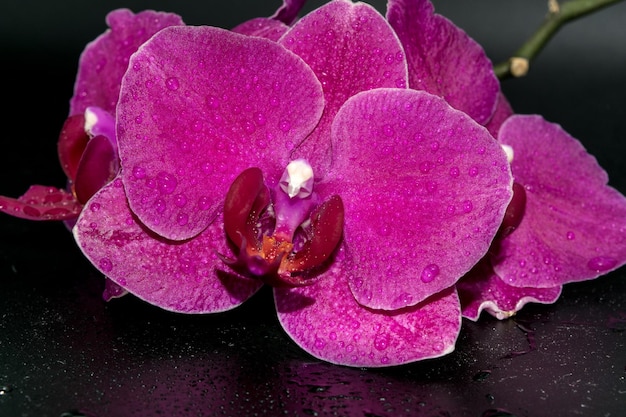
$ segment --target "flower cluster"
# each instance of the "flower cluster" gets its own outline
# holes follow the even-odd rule
[[[0,196],[0,211],[26,219],[67,221],[82,252],[106,278],[105,299],[130,293],[161,308],[182,313],[226,312],[246,301],[264,285],[272,285],[279,322],[293,341],[314,356],[336,364],[371,367],[391,366],[444,355],[453,350],[464,317],[476,321],[483,309],[501,319],[512,315],[528,302],[554,303],[565,283],[595,278],[626,264],[626,198],[607,185],[607,175],[576,139],[539,116],[513,114],[483,49],[450,21],[435,13],[429,0],[389,0],[385,18],[368,4],[334,0],[297,20],[304,1],[286,1],[273,17],[253,19],[230,30],[204,26],[188,26],[175,14],[119,9],[106,16],[110,29],[87,46],[81,57],[70,112],[59,139],[59,157],[69,180],[64,190],[35,185],[17,200]]]

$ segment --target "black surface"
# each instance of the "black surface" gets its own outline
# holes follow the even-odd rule
[[[130,296],[108,303],[101,302],[102,278],[81,256],[66,228],[60,223],[35,223],[0,215],[0,417],[264,415],[309,416],[319,415],[388,416],[622,416],[626,414],[626,273],[625,267],[595,281],[568,285],[555,305],[529,305],[512,320],[500,322],[485,315],[478,323],[465,322],[455,352],[443,358],[395,368],[371,370],[340,367],[322,363],[300,350],[284,333],[276,320],[270,291],[263,291],[234,312],[208,316],[188,316],[164,312]],[[63,175],[55,157],[56,136],[67,112],[78,56],[84,44],[104,30],[104,12],[118,6],[176,11],[189,23],[205,23],[229,27],[249,17],[272,14],[277,2],[233,1],[224,4],[154,1],[49,2],[9,1],[0,6],[0,25],[3,149],[0,155],[0,194],[18,196],[32,183],[63,185]],[[546,48],[526,79],[507,81],[503,87],[518,113],[541,113],[550,121],[558,122],[583,142],[609,173],[612,185],[626,193],[626,27],[626,2],[566,26]],[[544,1],[435,2],[436,8],[483,43],[489,55],[500,61],[534,30],[544,13]]]

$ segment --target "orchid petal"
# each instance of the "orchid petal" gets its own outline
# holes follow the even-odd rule
[[[486,123],[490,118],[495,108],[499,90],[499,83],[493,71],[491,62],[480,45],[450,21],[442,16],[434,13],[433,4],[428,0],[390,0],[388,4],[387,18],[404,46],[409,69],[409,88],[423,90],[442,97],[455,108],[467,113],[480,124]]]
[[[487,128],[495,139],[501,126],[508,118],[514,114],[514,112],[508,100],[503,93],[500,93],[497,101],[496,108],[489,122],[485,124],[486,129]]]
[[[181,18],[175,14],[150,11],[144,11],[134,15],[129,9],[118,9],[109,13],[105,19],[110,28],[87,46],[80,57],[78,73],[74,88],[74,94],[70,102],[70,115],[82,114],[88,106],[97,106],[114,115],[118,97],[122,78],[128,67],[129,57],[146,41],[154,34],[165,27],[184,24]]]
[[[490,314],[500,320],[511,317],[527,303],[535,303],[550,304],[556,302],[561,293],[562,286],[558,286],[547,288],[515,287],[508,285],[495,273],[486,259],[477,264],[470,272],[457,283],[457,288],[461,302],[463,317],[476,322],[484,309]]]
[[[523,219],[514,232],[500,242],[494,250],[492,261],[495,271],[507,284],[520,287],[552,287],[571,282],[592,279],[626,264],[626,198],[615,189],[607,185],[608,175],[598,164],[595,158],[587,153],[581,143],[572,137],[558,125],[547,122],[540,116],[515,115],[509,118],[500,128],[499,141],[513,148],[515,156],[511,165],[515,181],[523,185],[526,191],[526,207]]]
[[[63,170],[69,180],[74,182],[81,157],[87,145],[89,138],[84,128],[85,122],[84,115],[81,113],[67,118],[62,127],[57,144],[58,156]]]
[[[110,301],[115,298],[120,298],[123,296],[128,294],[128,291],[111,280],[105,277],[105,283],[103,292],[102,297],[104,301]]]
[[[115,177],[119,169],[119,164],[116,150],[109,139],[104,136],[100,135],[89,140],[80,160],[76,173],[76,179],[74,184],[74,188],[77,200],[83,205],[101,188]]]
[[[313,356],[328,362],[342,365],[364,367],[379,367],[397,365],[442,356],[452,351],[461,327],[460,305],[456,291],[452,288],[447,289],[418,305],[393,312],[365,308],[355,301],[344,277],[351,272],[353,266],[344,251],[340,250],[334,263],[321,279],[309,286],[289,289],[279,288],[274,289],[276,306],[280,322],[287,333],[298,345]]]
[[[341,195],[345,206],[344,242],[359,259],[350,280],[350,286],[358,302],[370,308],[383,309],[396,309],[416,304],[453,284],[485,254],[501,222],[511,197],[512,179],[505,153],[488,132],[465,114],[450,107],[443,99],[422,91],[394,89],[378,89],[357,94],[346,102],[337,115],[332,130],[335,165],[327,183],[317,187],[319,193]]]
[[[273,19],[265,18],[256,18],[242,23],[230,30],[233,32],[251,36],[255,36],[265,38],[274,41],[278,41],[289,29],[290,27],[281,22]]]
[[[277,10],[271,18],[275,20],[280,21],[288,25],[292,24],[296,19],[306,0],[284,0],[282,5]]]
[[[16,199],[0,196],[0,211],[15,217],[31,220],[66,220],[75,219],[83,208],[73,195],[64,190],[41,185],[32,185],[23,196]]]
[[[302,18],[280,39],[280,43],[300,56],[313,70],[322,84],[326,101],[326,106],[320,123],[311,135],[297,150],[291,158],[307,158],[318,178],[328,171],[330,161],[330,127],[335,114],[347,99],[358,92],[378,87],[391,87],[406,88],[408,79],[405,59],[402,47],[390,26],[376,10],[367,4],[341,0],[334,0]]]
[[[317,124],[323,108],[323,95],[320,84],[308,66],[299,58],[274,42],[260,38],[246,36],[211,27],[181,27],[166,28],[147,42],[131,59],[129,72],[125,76],[118,106],[118,137],[123,179],[131,208],[144,224],[157,233],[169,239],[185,239],[198,234],[215,218],[230,184],[239,173],[252,166],[260,167],[268,179],[277,181],[288,162],[288,153],[295,143],[301,142]]]
[[[225,311],[240,305],[257,291],[262,284],[258,281],[244,278],[222,270],[223,264],[218,254],[230,251],[224,235],[222,221],[215,221],[194,239],[182,242],[171,242],[151,233],[138,223],[128,207],[121,182],[118,178],[103,188],[90,200],[81,214],[73,230],[76,241],[86,257],[109,279],[131,293],[152,304],[167,310],[188,313],[204,313]]]

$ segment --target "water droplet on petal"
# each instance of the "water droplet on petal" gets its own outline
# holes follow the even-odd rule
[[[384,350],[388,347],[389,343],[389,335],[385,333],[381,333],[383,334],[378,334],[375,338],[374,343],[374,347],[378,350]]]
[[[181,208],[185,206],[187,202],[187,199],[185,195],[183,194],[177,194],[174,199],[174,202],[176,206]]]
[[[137,179],[141,179],[145,177],[146,175],[146,173],[144,168],[140,166],[135,166],[132,170],[133,176]]]
[[[432,281],[439,275],[440,271],[438,265],[434,264],[430,264],[426,266],[422,272],[421,277],[420,277],[423,283],[428,283]]]
[[[169,77],[171,78],[167,78],[165,82],[166,86],[169,90],[174,91],[178,90],[179,86],[180,86],[178,78],[174,77]]]
[[[106,272],[110,272],[113,268],[113,265],[110,259],[106,258],[102,258],[99,262],[99,268],[106,273]]]
[[[473,205],[471,201],[467,200],[463,202],[463,211],[466,213],[470,213],[473,209]]]
[[[589,260],[587,265],[589,269],[599,272],[607,271],[613,269],[617,265],[617,261],[615,258],[606,256],[599,256],[593,258]]]
[[[155,201],[154,203],[156,211],[161,214],[162,213],[166,210],[166,204],[164,200],[160,198],[156,200]]]
[[[179,213],[177,216],[177,223],[181,226],[183,226],[187,224],[189,219],[188,220],[188,215],[184,213]]]
[[[574,240],[575,238],[576,237],[574,232],[570,231],[568,231],[566,235],[566,238],[569,240]]]

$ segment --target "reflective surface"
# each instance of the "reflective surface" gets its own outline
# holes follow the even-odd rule
[[[455,352],[445,357],[395,368],[370,370],[340,367],[322,363],[303,352],[284,333],[276,320],[271,292],[267,289],[233,312],[207,316],[189,316],[162,311],[130,296],[105,304],[101,299],[103,280],[81,255],[63,224],[36,223],[0,216],[0,416],[79,416],[250,415],[325,416],[522,416],[571,415],[620,416],[626,408],[626,268],[593,281],[567,285],[560,300],[554,305],[529,305],[513,319],[501,322],[484,315],[478,323],[465,322]],[[519,113],[542,113],[548,120],[561,123],[572,135],[580,139],[610,175],[612,185],[626,193],[626,105],[623,98],[626,87],[626,54],[623,50],[625,3],[567,26],[544,51],[526,79],[506,81],[503,88]],[[60,19],[37,15],[28,35],[17,23],[31,14],[26,4],[11,9],[16,29],[3,38],[3,71],[5,110],[1,117],[4,130],[0,160],[0,194],[18,196],[32,183],[62,186],[64,177],[56,160],[56,137],[67,112],[78,55],[84,44],[103,30],[103,12],[85,10],[81,19],[67,15]],[[497,60],[516,48],[541,19],[543,8],[524,8],[519,0],[506,9],[491,0],[481,12],[458,5],[434,5],[485,45],[487,52]],[[224,12],[222,22],[207,4],[200,12],[149,0],[134,3],[133,9],[158,8],[180,12],[189,23],[208,23],[231,27],[239,8],[247,13],[240,18],[272,14],[273,5],[254,13],[236,1]],[[66,42],[73,21],[76,34]],[[119,5],[111,1],[108,10]],[[14,28],[3,23],[4,31]]]

